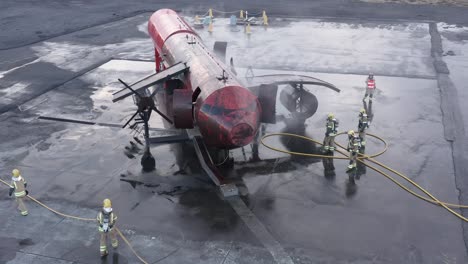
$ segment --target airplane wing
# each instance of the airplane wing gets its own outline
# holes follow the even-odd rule
[[[271,85],[292,84],[303,84],[323,86],[331,89],[337,92],[341,92],[336,86],[332,84],[313,77],[303,75],[287,74],[272,74],[270,75],[266,75],[254,76],[250,78],[245,78],[245,82],[249,88],[253,88],[257,87],[261,85]]]
[[[143,90],[151,86],[169,79],[190,69],[183,63],[180,62],[164,70],[154,74],[152,74],[130,85],[130,86],[134,91],[139,93]],[[133,92],[129,89],[125,88],[113,94],[113,102],[119,101],[133,94]]]

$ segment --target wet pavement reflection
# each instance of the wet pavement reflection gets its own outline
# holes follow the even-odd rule
[[[250,46],[265,42],[262,34],[270,34],[269,29],[252,36],[250,42],[226,32],[209,36],[204,32],[208,42],[225,35],[234,39],[232,54],[257,53],[261,55],[259,66],[282,64],[278,69],[254,69],[256,74],[291,73],[314,76],[332,82],[342,90],[340,94],[315,87],[304,87],[319,100],[316,113],[305,121],[295,117],[277,101],[277,114],[282,116],[277,124],[262,125],[252,144],[240,149],[216,153],[212,156],[222,163],[221,170],[239,188],[246,215],[242,215],[228,202],[219,196],[214,185],[201,169],[192,145],[186,143],[152,146],[151,150],[156,159],[156,171],[142,172],[139,160],[144,149],[138,127],[132,130],[37,121],[35,115],[62,115],[66,117],[110,123],[124,123],[135,110],[132,98],[113,105],[110,100],[112,93],[121,88],[115,80],[123,75],[130,83],[155,70],[152,62],[113,60],[24,104],[20,108],[0,116],[2,141],[1,166],[8,169],[17,166],[29,177],[32,193],[57,209],[79,215],[94,217],[103,198],[110,197],[119,213],[119,224],[138,250],[152,260],[160,259],[180,248],[178,252],[167,259],[168,263],[206,262],[221,263],[274,263],[266,242],[276,242],[298,263],[347,263],[351,259],[358,263],[442,263],[447,259],[464,261],[466,255],[460,223],[438,208],[426,205],[403,192],[387,180],[358,162],[356,170],[346,174],[347,161],[288,155],[271,151],[258,142],[265,134],[277,132],[293,133],[322,141],[324,132],[323,117],[333,111],[340,120],[340,131],[357,128],[356,114],[361,107],[367,110],[370,126],[369,132],[382,136],[391,143],[391,149],[378,159],[404,172],[436,193],[441,200],[457,201],[450,144],[444,139],[438,87],[431,68],[427,64],[430,45],[424,33],[427,27],[424,23],[395,26],[357,26],[350,31],[349,39],[360,39],[370,31],[374,42],[382,32],[400,35],[401,44],[413,40],[409,54],[417,49],[417,56],[407,56],[405,49],[392,48],[393,35],[385,35],[389,55],[379,53],[376,60],[358,53],[363,60],[357,72],[368,71],[368,65],[384,64],[375,72],[386,72],[385,66],[392,66],[389,74],[408,77],[376,76],[380,88],[372,102],[361,102],[364,76],[348,74],[312,73],[306,69],[329,69],[351,71],[355,60],[348,54],[339,54],[347,60],[340,62],[334,54],[325,55],[333,64],[326,61],[311,63],[330,49],[314,40],[312,47],[316,51],[298,67],[291,57],[302,58],[302,53],[292,49],[258,46],[249,50]],[[31,217],[17,219],[11,213],[10,200],[0,199],[1,247],[0,261],[16,259],[14,253],[27,247],[29,252],[86,263],[98,263],[92,255],[98,251],[95,227],[59,218],[37,207],[31,207]],[[302,37],[298,32],[314,25],[321,35],[332,29],[334,38],[342,41],[343,23],[309,22],[290,22],[292,28],[271,29],[297,39]],[[309,141],[288,137],[278,137],[271,140],[273,146],[296,152],[322,154],[320,146]],[[133,263],[134,259],[128,249],[123,248],[110,256],[101,263]],[[379,152],[381,144],[369,138],[364,154]],[[244,220],[256,217],[271,237],[260,236],[255,224]],[[64,65],[53,66],[51,61],[47,65],[48,73],[59,66],[58,74],[70,74]],[[79,45],[55,43],[50,48],[61,46],[82,49]],[[132,41],[133,46],[124,48],[130,52],[146,40]],[[162,120],[155,116],[151,127],[162,127]],[[269,56],[279,55],[285,63],[275,61]],[[24,233],[16,229],[18,223],[25,227]],[[15,89],[26,89],[27,84],[18,84]],[[268,55],[263,52],[269,49],[275,51]],[[343,145],[344,136],[336,139]],[[144,52],[152,55],[152,50],[146,48]],[[398,56],[408,59],[395,61]],[[157,130],[152,135],[162,135]]]

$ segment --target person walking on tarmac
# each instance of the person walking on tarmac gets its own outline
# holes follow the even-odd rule
[[[366,141],[365,140],[366,133],[366,129],[369,128],[368,119],[368,117],[365,109],[364,108],[360,110],[359,117],[358,129],[360,142],[362,148],[365,148]]]
[[[329,113],[326,122],[326,130],[324,142],[323,147],[323,152],[329,154],[333,154],[333,153],[335,149],[335,144],[334,139],[337,133],[337,129],[339,124],[339,121],[335,118],[333,113]]]
[[[370,73],[368,76],[368,77],[365,82],[366,84],[366,92],[364,97],[363,100],[364,102],[367,97],[369,94],[369,102],[372,102],[374,92],[376,88],[376,85],[373,73]]]
[[[21,213],[21,215],[25,216],[29,214],[28,213],[26,206],[25,208],[24,200],[27,195],[28,195],[28,191],[26,190],[27,184],[27,183],[24,179],[20,174],[20,172],[17,168],[12,171],[12,181],[9,192],[9,196],[10,196],[14,193],[15,198],[18,205],[18,208]]]
[[[356,167],[356,162],[358,153],[360,149],[360,145],[359,138],[352,129],[348,133],[348,137],[349,141],[348,143],[347,150],[349,153],[349,163],[348,167],[347,172],[353,171]]]
[[[116,232],[114,228],[117,218],[113,211],[110,199],[105,199],[103,202],[103,206],[102,210],[98,213],[97,220],[99,225],[98,229],[100,233],[100,251],[101,257],[105,257],[108,253],[107,246],[107,236],[109,235],[111,240],[111,244],[114,249],[118,247],[118,241],[116,236]]]

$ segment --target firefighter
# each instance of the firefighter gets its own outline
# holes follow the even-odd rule
[[[369,94],[369,102],[372,102],[374,92],[376,88],[376,85],[373,73],[370,73],[368,76],[368,77],[365,82],[366,84],[366,92],[364,97],[363,100],[364,102],[367,97]]]
[[[327,118],[326,121],[326,130],[323,148],[323,152],[326,153],[333,154],[335,147],[334,139],[337,133],[337,129],[339,124],[339,121],[335,118],[333,113],[329,113]]]
[[[114,227],[116,222],[117,218],[113,211],[110,199],[105,199],[103,202],[103,206],[102,210],[98,213],[97,219],[99,226],[98,228],[100,233],[100,253],[102,258],[108,254],[107,247],[107,236],[109,235],[111,240],[111,244],[114,249],[118,247],[118,241],[116,236],[116,232]]]
[[[353,171],[356,167],[356,165],[357,155],[360,149],[359,135],[358,137],[352,129],[348,133],[348,137],[349,141],[348,143],[347,150],[349,153],[349,163],[348,167],[347,172]]]
[[[365,109],[364,108],[360,110],[359,117],[358,129],[360,142],[362,148],[365,148],[366,141],[365,140],[366,133],[366,129],[369,128],[368,117]]]
[[[15,198],[18,205],[18,208],[21,214],[21,215],[25,216],[29,214],[28,213],[26,206],[25,208],[24,200],[27,195],[28,195],[28,191],[25,188],[27,187],[27,183],[24,179],[20,174],[20,172],[17,168],[12,171],[12,181],[9,192],[9,196],[10,196],[14,193]]]

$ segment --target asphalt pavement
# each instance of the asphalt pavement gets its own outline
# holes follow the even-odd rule
[[[363,84],[368,72],[375,72],[378,89],[371,107],[373,119],[369,131],[386,139],[390,149],[377,159],[411,178],[443,201],[468,205],[468,183],[464,176],[468,165],[467,115],[464,103],[467,93],[467,8],[448,5],[412,5],[350,1],[296,1],[264,3],[230,2],[174,2],[162,3],[113,1],[107,3],[83,1],[47,1],[43,3],[2,1],[0,12],[0,72],[0,164],[2,179],[8,180],[11,169],[19,168],[28,181],[31,194],[52,208],[76,216],[95,218],[104,197],[112,199],[120,228],[139,254],[150,263],[467,263],[468,226],[442,208],[417,199],[372,170],[361,168],[355,185],[349,184],[345,161],[334,161],[334,176],[325,171],[321,159],[293,157],[259,146],[260,161],[252,161],[252,147],[230,151],[236,163],[223,171],[234,178],[241,192],[241,197],[223,200],[200,168],[190,144],[176,144],[151,147],[157,163],[156,172],[141,172],[139,161],[143,148],[136,139],[142,134],[135,130],[45,121],[36,119],[40,115],[118,124],[123,123],[136,111],[131,98],[113,104],[112,93],[122,88],[116,78],[131,82],[153,72],[153,45],[146,32],[146,22],[152,11],[162,7],[170,7],[181,11],[190,24],[195,14],[203,15],[208,7],[223,11],[266,9],[270,17],[270,28],[252,27],[252,34],[247,36],[242,27],[229,27],[227,19],[217,16],[213,34],[199,28],[199,33],[209,48],[217,40],[228,41],[228,57],[233,57],[239,76],[244,76],[247,68],[252,67],[254,74],[293,73],[313,76],[332,83],[341,89],[340,93],[321,87],[307,87],[319,100],[318,112],[303,124],[295,123],[288,111],[278,102],[277,113],[282,118],[278,123],[265,126],[265,133],[288,132],[306,135],[322,141],[326,115],[333,111],[340,121],[340,131],[356,128],[358,111],[362,108]],[[59,217],[28,200],[29,217],[19,216],[6,188],[0,186],[0,263],[139,263],[125,243],[105,259],[100,258],[97,225]],[[274,146],[290,150],[317,153],[320,146],[277,136],[267,141]],[[367,153],[378,152],[384,145],[369,138]],[[152,127],[162,127],[162,121],[156,117],[151,122]],[[338,136],[337,141],[344,144],[346,138]]]

